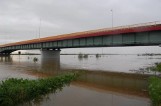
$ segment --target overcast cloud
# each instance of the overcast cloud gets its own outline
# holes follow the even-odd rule
[[[161,0],[0,0],[0,44],[36,38],[38,38],[38,30],[40,23],[41,18],[41,37],[51,36],[56,35],[75,32],[88,30],[108,27],[112,27],[112,21],[111,9],[113,10],[114,16],[114,26],[127,25],[141,23],[157,21],[161,21],[161,16],[160,12],[161,8]]]

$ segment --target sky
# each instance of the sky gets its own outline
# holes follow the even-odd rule
[[[112,12],[113,14],[113,26],[131,25],[134,24],[152,22],[157,21],[161,21],[161,14],[159,13],[161,9],[161,0],[0,0],[0,44],[2,44],[26,40],[37,38],[39,37],[39,27],[40,29],[40,37],[54,36],[57,35],[76,32],[84,31],[103,28],[112,27]],[[149,52],[153,51],[161,53],[161,49],[158,47],[139,47],[125,48],[120,48],[104,48],[103,47],[103,51],[108,53],[108,51],[118,52],[122,53],[126,52],[130,53],[142,51],[145,52]],[[94,52],[99,50],[101,53],[102,48],[93,48],[91,49],[67,49],[62,51],[67,52],[79,52],[83,51],[90,52]]]

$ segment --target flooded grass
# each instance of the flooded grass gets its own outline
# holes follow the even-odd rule
[[[38,60],[38,58],[36,57],[33,58],[34,63],[36,63]]]
[[[55,77],[43,78],[35,80],[21,79],[14,78],[10,78],[6,80],[1,82],[0,85],[0,106],[13,106],[24,103],[25,102],[33,101],[37,99],[38,98],[40,98],[45,95],[52,92],[56,92],[58,90],[62,90],[62,89],[65,85],[69,85],[71,81],[75,80],[77,78],[78,74],[79,73],[67,73]]]
[[[88,54],[84,54],[80,53],[79,55],[78,53],[78,58],[88,58]]]
[[[95,55],[96,57],[97,58],[101,57],[101,54],[97,54]]]

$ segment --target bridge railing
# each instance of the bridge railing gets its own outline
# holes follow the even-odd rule
[[[161,21],[157,21],[153,22],[143,23],[131,25],[128,26],[129,28],[134,27],[142,27],[146,26],[144,27],[149,26],[157,25],[161,24]],[[125,27],[126,27],[126,26],[125,25]]]
[[[138,24],[131,25],[123,26],[119,26],[111,28],[107,28],[95,30],[92,32],[96,32],[99,31],[100,32],[105,31],[109,31],[121,29],[133,28],[140,27],[144,27],[148,26],[146,27],[151,26],[160,25],[161,23],[161,21],[154,21],[156,22],[151,22]],[[88,34],[88,31],[87,32]],[[90,32],[91,32],[91,31],[90,30]]]

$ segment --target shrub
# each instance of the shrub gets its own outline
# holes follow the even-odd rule
[[[34,100],[47,94],[48,93],[55,92],[59,89],[60,91],[65,85],[69,85],[71,81],[75,80],[77,78],[78,74],[79,73],[66,73],[68,74],[64,74],[54,77],[44,78],[35,80],[21,79],[14,78],[10,78],[6,80],[1,82],[0,85],[0,106],[14,106],[18,104],[33,100]]]
[[[161,79],[157,77],[150,77],[149,80],[149,94],[151,98],[152,102],[154,106],[161,106]]]

